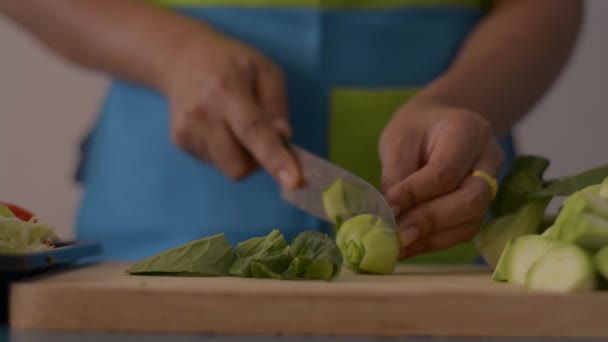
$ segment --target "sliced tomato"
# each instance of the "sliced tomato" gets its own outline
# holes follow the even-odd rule
[[[0,201],[0,205],[1,204],[9,208],[13,213],[16,217],[24,221],[28,221],[34,216],[33,213],[24,208],[14,204]]]

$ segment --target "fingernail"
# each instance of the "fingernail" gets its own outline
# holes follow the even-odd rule
[[[279,171],[278,176],[279,182],[280,182],[282,186],[289,188],[293,187],[296,180],[292,173],[287,172],[287,171],[283,169]]]
[[[416,227],[411,227],[399,232],[399,234],[402,246],[404,247],[408,246],[418,238],[419,232],[418,228]]]

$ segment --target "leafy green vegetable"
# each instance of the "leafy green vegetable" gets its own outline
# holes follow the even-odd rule
[[[582,189],[592,185],[599,184],[608,176],[608,165],[603,165],[574,175],[552,180],[546,182],[546,186],[528,195],[528,197],[535,197],[568,196]]]
[[[212,235],[212,236],[199,239],[160,253],[140,261],[126,271],[131,274],[146,275],[144,274],[154,275],[158,274],[171,275],[208,276],[224,276],[229,275],[229,269],[235,259],[235,253],[223,233]]]
[[[333,279],[339,275],[343,259],[340,251],[334,240],[321,232],[313,231],[309,231],[298,234],[292,243],[289,249],[289,253],[293,258],[288,268],[285,272],[285,277],[288,279],[302,278],[307,279],[320,279],[329,280]]]
[[[343,223],[336,236],[336,242],[341,251],[346,266],[353,271],[364,273],[387,274],[392,273],[396,266],[400,249],[400,241],[396,231],[393,230],[390,225],[379,217],[369,214],[361,214],[347,220]]]
[[[324,210],[327,216],[338,227],[349,216],[356,212],[360,212],[366,206],[365,199],[366,189],[361,185],[344,179],[340,177],[326,189],[323,194],[322,199]]]
[[[602,276],[604,280],[608,280],[608,246],[605,246],[597,252],[593,258],[594,265],[598,272]]]
[[[496,197],[490,205],[491,218],[483,224],[481,229],[474,239],[477,247],[484,260],[491,266],[496,267],[500,256],[508,241],[523,235],[541,233],[551,226],[551,237],[561,236],[565,220],[570,227],[574,216],[565,214],[564,211],[578,211],[571,205],[555,217],[545,214],[546,208],[555,195],[571,195],[591,185],[601,182],[608,174],[608,167],[604,166],[569,176],[547,181],[543,180],[543,175],[549,164],[549,160],[540,156],[524,155],[515,158],[512,163],[500,186]],[[604,192],[608,193],[608,183]],[[593,205],[603,205],[596,201]]]
[[[289,247],[284,237],[278,230],[274,230],[265,237],[258,237],[250,239],[239,244],[236,249],[238,258],[231,267],[230,272],[232,276],[247,277],[285,279],[289,280],[300,279],[315,279],[332,280],[338,275],[342,264],[342,257],[335,241],[323,233],[316,231],[306,231],[297,235]]]
[[[255,278],[292,279],[317,279],[332,280],[338,275],[342,264],[342,258],[335,241],[323,233],[315,231],[306,231],[299,234],[295,237],[292,246],[288,245],[283,235],[275,229],[265,236],[255,237],[242,242],[233,250],[223,234],[218,234],[191,242],[152,256],[137,263],[127,270],[131,274],[207,276],[230,276]]]
[[[279,230],[273,229],[267,236],[261,237],[255,237],[240,243],[235,248],[237,259],[230,268],[230,274],[234,276],[243,277],[275,277],[281,274],[288,266],[291,261],[291,257],[289,253],[288,245],[284,237]],[[252,267],[256,270],[256,275],[252,271]]]
[[[507,281],[508,277],[508,261],[510,254],[511,248],[515,239],[510,239],[505,246],[502,252],[492,275],[492,279],[499,282]]]
[[[496,267],[502,252],[509,240],[517,238],[524,235],[538,233],[543,220],[545,211],[550,201],[547,197],[526,201],[516,212],[494,218],[484,223],[479,231],[473,239],[481,255],[489,266]]]
[[[526,275],[533,264],[553,247],[557,246],[560,242],[541,235],[533,234],[521,236],[514,240],[506,258],[505,262],[507,270],[507,282],[522,286],[525,284]]]
[[[0,216],[0,253],[5,254],[13,254],[28,253],[49,250],[53,248],[53,243],[59,240],[59,239],[51,225],[34,221],[27,222],[15,217],[10,217]]]
[[[492,202],[490,208],[490,212],[493,217],[496,217],[514,212],[521,206],[528,195],[541,189],[543,185],[542,177],[549,164],[549,160],[543,157],[528,155],[523,155],[514,158],[503,180],[500,185],[495,198]]]
[[[587,249],[599,249],[608,243],[608,199],[598,196],[603,184],[594,184],[576,192],[565,200],[561,210],[552,228],[551,236],[556,239],[569,242],[573,242]],[[608,183],[607,179],[604,183]]]

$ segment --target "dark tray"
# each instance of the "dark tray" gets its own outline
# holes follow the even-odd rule
[[[51,250],[26,254],[0,254],[0,275],[7,276],[29,275],[47,271],[65,266],[79,261],[85,258],[101,254],[102,250],[100,243],[81,241],[64,241],[56,244],[56,248]]]
[[[42,274],[69,268],[71,266],[79,264],[91,257],[101,254],[102,248],[99,243],[82,241],[64,241],[56,244],[56,248],[51,250],[38,252],[27,254],[0,254],[0,326],[8,324],[8,310],[10,286],[11,282]]]

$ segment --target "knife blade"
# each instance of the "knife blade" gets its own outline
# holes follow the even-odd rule
[[[365,199],[364,204],[357,209],[351,217],[360,214],[370,214],[378,216],[383,219],[396,230],[397,225],[392,211],[385,198],[372,184],[350,172],[298,146],[292,144],[288,147],[292,150],[299,162],[303,173],[303,184],[299,187],[295,189],[282,189],[281,194],[283,199],[300,209],[316,217],[328,222],[333,223],[327,216],[324,209],[322,198],[324,190],[341,177],[344,180],[357,184],[365,189]]]

